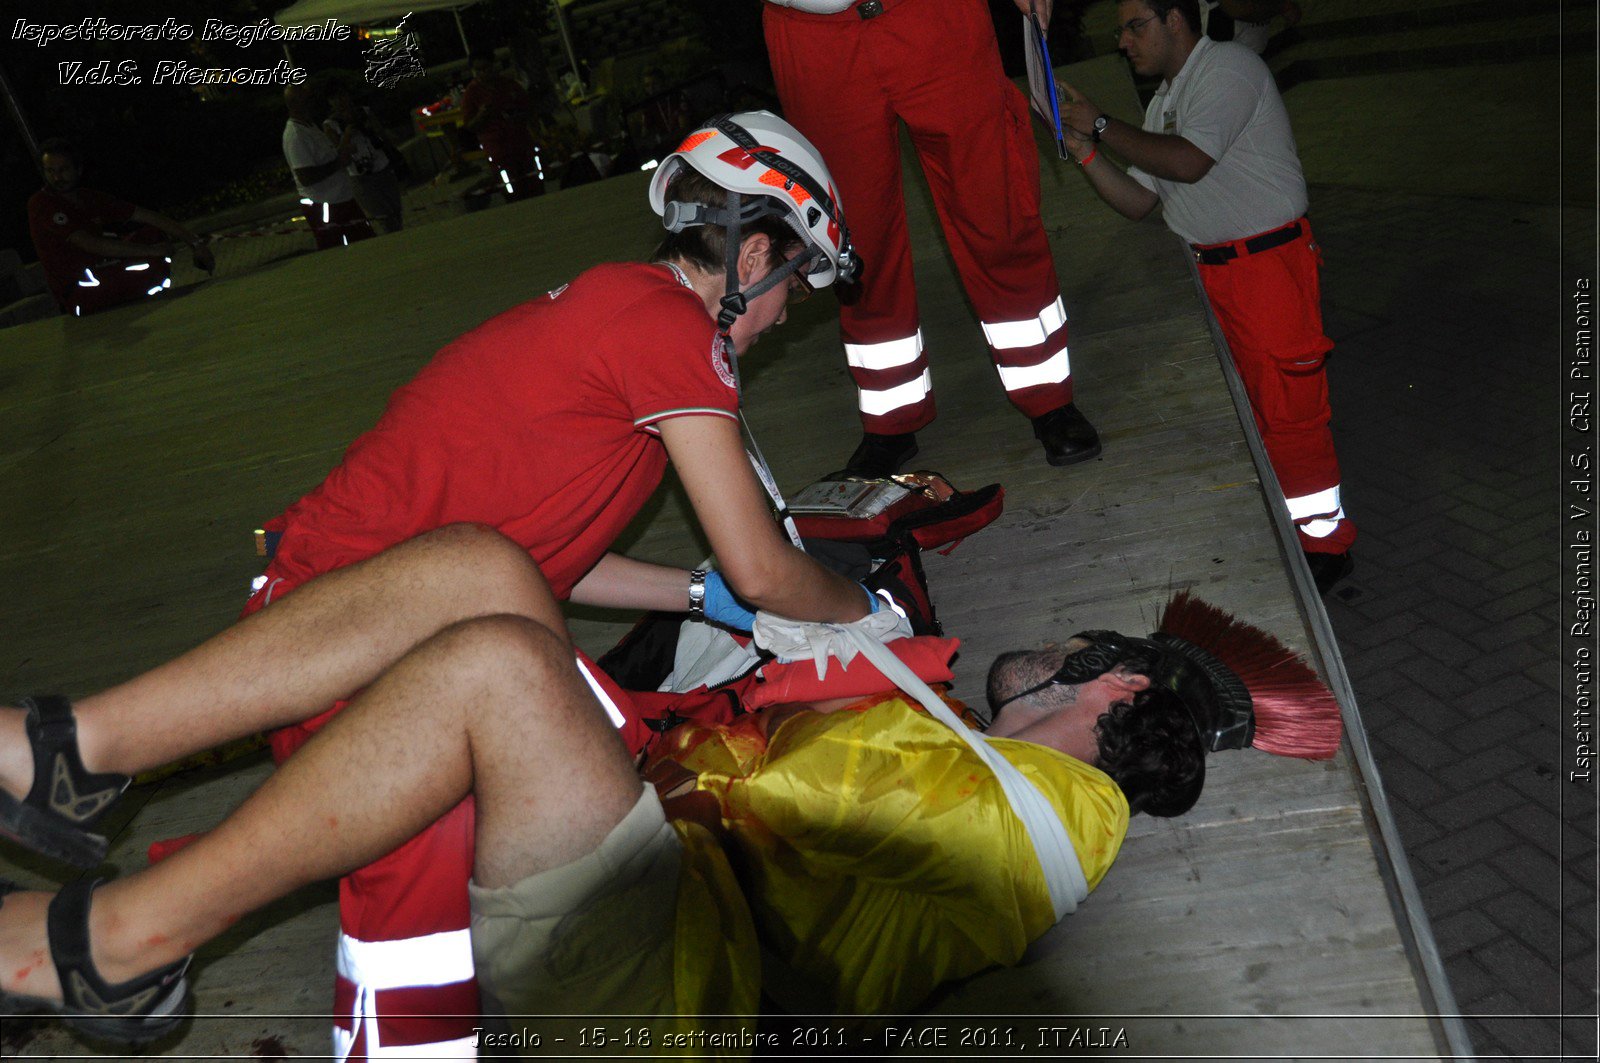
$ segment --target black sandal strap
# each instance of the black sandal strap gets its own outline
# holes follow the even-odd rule
[[[50,902],[47,920],[47,937],[63,993],[63,1011],[70,1020],[78,1018],[85,1027],[101,1026],[105,1035],[106,1020],[129,1020],[149,1027],[145,1032],[155,1035],[181,1021],[181,1006],[188,989],[182,982],[190,957],[116,985],[106,983],[93,964],[90,949],[88,923],[92,895],[102,879],[80,879],[65,886]]]
[[[69,700],[56,694],[21,699],[27,714],[26,728],[34,759],[34,782],[25,802],[60,817],[75,826],[89,828],[99,820],[128,786],[131,780],[128,776],[111,773],[91,773],[84,766],[79,755],[75,720]]]

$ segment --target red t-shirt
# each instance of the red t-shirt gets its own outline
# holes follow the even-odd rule
[[[68,240],[74,234],[82,231],[98,237],[123,226],[130,220],[135,209],[134,205],[113,195],[79,187],[70,198],[47,189],[36,192],[29,200],[28,213],[30,233],[49,289],[63,308],[67,303],[67,295],[85,275],[83,271],[100,261],[101,257],[75,247]]]
[[[448,523],[475,522],[493,526],[528,550],[560,599],[596,563],[657,487],[668,460],[655,424],[670,417],[692,415],[737,417],[737,395],[727,358],[703,302],[662,266],[615,264],[595,267],[565,286],[498,316],[445,347],[414,380],[395,392],[377,425],[357,440],[322,485],[288,509],[281,520],[284,533],[269,575],[286,579],[288,588]]]

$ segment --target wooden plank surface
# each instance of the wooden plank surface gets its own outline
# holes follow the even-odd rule
[[[89,692],[168,657],[230,621],[257,569],[248,531],[318,481],[396,387],[455,334],[603,259],[641,257],[656,237],[638,174],[284,263],[175,298],[81,320],[47,320],[0,333],[0,493],[0,683],[6,691]],[[941,470],[964,487],[1003,481],[1008,507],[999,523],[927,566],[945,626],[964,639],[957,695],[981,701],[984,666],[996,653],[1097,626],[1147,632],[1170,591],[1186,587],[1303,647],[1307,641],[1181,248],[1159,223],[1128,224],[1101,207],[1069,164],[1045,163],[1045,214],[1069,312],[1079,403],[1106,440],[1102,459],[1063,470],[1047,466],[1025,420],[1007,405],[939,240],[925,190],[914,184],[910,202],[925,330],[940,411],[915,465]],[[1019,968],[982,975],[939,997],[934,1012],[1030,1017],[1031,1026],[1090,1022],[1126,1027],[1129,1053],[1357,1058],[1382,1052],[1428,1057],[1435,1042],[1420,1018],[1419,996],[1373,859],[1348,763],[1308,764],[1248,751],[1213,756],[1205,796],[1179,821],[1135,820],[1121,857],[1096,894]],[[334,917],[330,888],[300,892],[201,953],[196,970],[201,1019],[163,1052],[189,1056],[325,1053]],[[809,301],[745,360],[746,407],[781,483],[791,491],[844,462],[859,431],[830,298]],[[259,758],[152,787],[113,850],[112,864],[133,870],[150,840],[203,828],[223,816],[268,770]],[[687,565],[705,555],[680,490],[664,491],[625,536],[637,556]],[[1135,106],[1122,68],[1101,62],[1071,73],[1078,85],[1124,114]],[[7,1053],[46,1058],[85,1051],[57,1026],[7,1032]],[[604,650],[626,627],[627,617],[574,609],[574,633],[589,650]],[[60,871],[6,851],[0,874],[44,883]]]

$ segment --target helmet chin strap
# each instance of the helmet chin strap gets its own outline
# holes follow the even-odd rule
[[[724,220],[725,260],[725,294],[721,302],[721,309],[717,321],[719,330],[727,341],[730,357],[733,352],[730,334],[731,327],[737,317],[744,312],[747,306],[747,298],[740,293],[739,284],[738,260],[742,241],[741,195],[729,188],[725,190],[727,207]]]
[[[748,288],[741,290],[738,264],[742,246],[744,224],[766,214],[756,203],[757,210],[746,219],[746,207],[740,194],[727,189],[726,209],[721,220],[725,233],[725,294],[720,301],[721,308],[717,320],[719,330],[732,351],[731,328],[735,320],[747,309],[749,301],[761,296],[811,262],[819,252],[816,248],[809,245]]]
[[[740,292],[738,265],[745,219],[742,198],[737,192],[727,190],[726,209],[721,219],[703,210],[695,215],[696,223],[710,222],[723,225],[726,245],[725,258],[726,287],[717,321],[740,409],[739,422],[748,442],[747,453],[756,474],[783,524],[792,544],[803,553],[805,548],[782,494],[743,414],[742,379],[739,368],[739,359],[731,337],[731,328],[737,317],[747,309],[749,300],[758,297],[789,277],[813,258],[817,250],[809,247],[770,272],[747,290]],[[753,213],[750,220],[760,217],[762,213]],[[760,203],[750,205],[759,208]]]

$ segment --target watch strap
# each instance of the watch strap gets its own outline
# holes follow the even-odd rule
[[[704,622],[706,618],[705,609],[706,583],[708,571],[703,569],[695,569],[690,572],[688,616],[691,620],[697,622]]]

